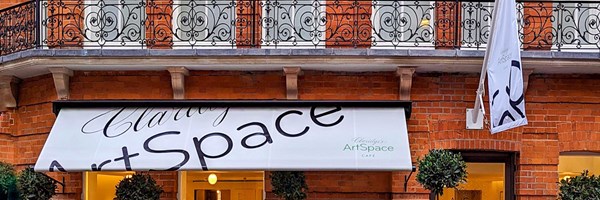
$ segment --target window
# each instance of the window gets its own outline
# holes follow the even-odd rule
[[[235,47],[235,39],[236,27],[235,22],[236,10],[230,1],[191,0],[174,0],[172,21],[173,27],[173,49],[192,48],[230,48]]]
[[[418,47],[422,50],[422,47],[434,47],[434,8],[435,1],[381,1],[373,6],[372,16],[373,36],[374,41],[371,48],[396,48],[400,47],[405,48]]]
[[[116,187],[120,181],[126,177],[134,174],[136,172],[84,172],[84,200],[113,200],[116,196]]]
[[[84,48],[88,48],[92,49],[99,48],[142,48],[145,37],[145,29],[143,21],[146,19],[145,12],[145,7],[141,5],[139,0],[86,0],[83,8],[84,12],[84,27],[82,31],[84,38]]]
[[[183,171],[179,173],[179,199],[196,200],[260,200],[264,199],[264,172],[244,171],[216,171],[212,172],[200,171]],[[211,180],[210,176],[212,176],[212,181],[217,181],[211,183]]]
[[[263,1],[262,20],[262,48],[275,48],[279,47],[292,48],[296,47],[301,48],[325,48],[325,30],[326,26],[325,1],[313,0],[275,0]]]
[[[600,175],[600,154],[590,153],[578,153],[574,154],[560,155],[559,158],[559,166],[558,164],[559,172],[559,179],[564,179],[576,176],[581,174],[584,170],[588,170],[590,175]]]

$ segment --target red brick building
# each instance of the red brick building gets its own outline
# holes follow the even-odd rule
[[[185,23],[173,21],[165,36],[160,33],[160,22],[175,20],[179,8],[157,0],[136,9],[146,13],[144,24],[131,39],[122,39],[129,22],[120,22],[119,36],[108,35],[103,39],[85,32],[85,28],[67,26],[69,11],[50,11],[51,6],[36,4],[42,14],[34,16],[46,22],[37,28],[20,30],[34,32],[30,35],[11,32],[6,24],[23,25],[23,20],[5,20],[0,27],[0,31],[13,36],[0,36],[1,47],[15,45],[20,48],[0,48],[1,101],[3,109],[0,120],[0,160],[14,164],[20,169],[34,165],[56,119],[52,109],[55,100],[166,100],[170,99],[203,100],[349,100],[411,100],[413,112],[407,122],[412,163],[432,149],[447,149],[462,152],[469,165],[470,180],[477,184],[464,186],[458,191],[447,192],[457,197],[478,196],[482,199],[557,199],[559,180],[587,169],[596,174],[600,173],[600,164],[594,164],[600,153],[600,89],[598,39],[593,38],[599,28],[587,29],[581,25],[593,23],[585,19],[597,11],[598,3],[575,4],[549,3],[532,5],[520,3],[524,48],[522,55],[524,70],[526,111],[529,125],[493,135],[487,130],[467,130],[465,126],[465,109],[473,106],[485,44],[485,26],[468,27],[468,20],[488,23],[481,17],[468,17],[473,13],[489,13],[490,3],[471,2],[483,7],[470,7],[470,2],[461,2],[458,10],[454,2],[436,1],[426,2],[402,1],[405,9],[397,15],[418,16],[413,27],[395,29],[400,36],[384,36],[385,17],[378,18],[379,11],[393,13],[393,5],[348,1],[313,6],[309,3],[302,4],[325,13],[311,19],[322,20],[312,31],[323,35],[318,37],[293,27],[295,38],[268,39],[269,33],[282,33],[268,28],[267,3],[255,4],[251,1],[237,1],[237,7],[218,10],[237,13],[233,25],[229,24],[226,38],[203,36],[197,41],[177,32]],[[307,171],[306,178],[309,188],[308,199],[428,199],[430,194],[415,181],[415,174],[405,183],[410,171]],[[95,199],[89,196],[97,185],[86,172],[50,172],[52,177],[64,184],[55,199]],[[149,172],[165,190],[162,199],[190,199],[182,193],[182,176],[193,176],[174,172]],[[67,5],[84,4],[84,8],[70,12],[79,17],[73,24],[86,24],[90,19],[83,14],[91,4],[80,1],[66,1]],[[274,199],[267,172],[257,172],[262,178],[261,198]],[[571,24],[563,19],[552,22],[546,18],[578,9],[583,10],[569,16],[582,24]],[[26,5],[3,1],[0,5],[2,16]],[[134,10],[134,2],[128,5],[106,1],[106,5]],[[52,15],[66,23],[56,26],[49,25]],[[287,7],[296,9],[294,16],[301,14],[302,6],[291,4]],[[574,34],[577,40],[569,39],[564,34]],[[81,37],[65,34],[57,36],[51,33],[70,33]],[[166,14],[173,16],[167,20],[160,17]],[[557,29],[558,24],[572,29]],[[406,36],[406,31],[421,32]],[[215,22],[223,18],[206,18]],[[123,16],[133,15],[122,11]],[[51,5],[56,1],[46,0]],[[351,24],[349,29],[342,24]]]

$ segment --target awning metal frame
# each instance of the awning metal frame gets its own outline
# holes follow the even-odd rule
[[[380,107],[400,107],[404,108],[407,120],[410,119],[412,108],[412,101],[394,100],[360,101],[332,100],[58,100],[53,102],[53,113],[57,116],[62,108],[96,108],[119,107],[188,107],[199,106],[222,107],[299,107],[322,106],[362,107],[371,107],[375,108]]]

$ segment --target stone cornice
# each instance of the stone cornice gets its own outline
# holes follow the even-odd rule
[[[165,50],[147,50],[143,49],[131,50],[122,50],[104,49],[100,50],[86,49],[75,50],[49,49],[33,49],[0,57],[0,75],[12,75],[22,78],[30,77],[48,73],[48,68],[55,67],[66,67],[73,70],[118,70],[164,70],[172,66],[181,66],[191,70],[279,71],[284,66],[298,66],[305,70],[340,71],[350,71],[354,72],[369,71],[395,71],[398,66],[407,66],[416,67],[416,73],[432,72],[469,73],[479,73],[485,51],[465,50],[405,50],[383,49],[187,49]],[[575,73],[588,74],[600,73],[600,53],[576,52],[523,51],[522,55],[524,68],[535,68],[537,73],[560,73],[571,74]]]

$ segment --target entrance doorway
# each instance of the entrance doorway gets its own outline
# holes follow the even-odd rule
[[[186,200],[262,200],[264,196],[264,172],[258,171],[183,171],[179,173],[179,199]]]
[[[460,152],[467,164],[467,170],[468,174],[466,183],[459,185],[457,189],[444,189],[444,195],[439,198],[441,200],[514,200],[514,183],[515,155],[512,153],[486,152],[467,152],[455,151]]]
[[[123,171],[123,172],[83,172],[84,191],[83,200],[112,200],[116,197],[115,195],[116,191],[116,187],[123,178],[130,177],[136,172],[128,172]]]

